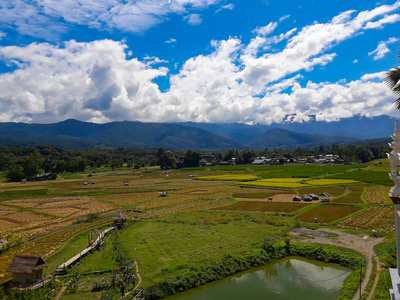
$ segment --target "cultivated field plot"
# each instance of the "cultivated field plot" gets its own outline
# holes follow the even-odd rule
[[[295,190],[301,195],[304,194],[311,194],[320,195],[324,192],[329,193],[332,197],[336,197],[342,195],[346,190],[341,186],[330,186],[322,187],[316,186],[318,187],[309,187],[298,189]]]
[[[361,193],[357,192],[351,192],[339,198],[337,198],[332,202],[339,203],[363,203],[362,199],[361,198]]]
[[[100,196],[95,197],[103,201],[111,202],[116,205],[120,206],[131,207],[137,204],[154,198],[159,196],[159,194],[157,191],[147,192],[125,193],[119,193]]]
[[[261,202],[259,201],[254,202],[246,201],[239,201],[238,203],[220,208],[216,208],[219,210],[238,211],[268,212],[272,212],[291,213],[295,212],[306,207],[311,204],[294,202],[288,203]]]
[[[204,183],[199,183],[199,188],[194,189],[192,188],[188,189],[184,189],[176,192],[175,194],[180,194],[185,195],[189,194],[196,195],[207,195],[216,193],[221,191],[232,190],[232,191],[240,189],[239,187],[223,185],[209,186],[204,186]]]
[[[11,233],[23,240],[29,239],[52,230],[69,225],[78,219],[94,213],[99,214],[109,212],[117,209],[113,204],[93,200],[92,198],[85,196],[77,197],[61,197],[25,199],[3,201],[2,204],[12,205],[15,211],[14,212],[4,213],[0,215],[0,235],[4,236]]]
[[[211,209],[228,205],[232,203],[232,199],[224,199],[220,200],[194,200],[165,207],[158,209],[150,210],[143,214],[140,214],[139,217],[144,218],[155,218],[186,212],[190,212]]]
[[[18,208],[2,205],[0,205],[0,216],[7,214],[11,214],[10,213],[18,211]]]
[[[265,198],[269,197],[282,193],[282,194],[286,193],[291,190],[276,190],[272,189],[256,188],[242,188],[238,191],[231,195],[235,198]]]
[[[165,197],[157,197],[154,199],[140,204],[135,208],[142,210],[152,209],[156,208],[170,205],[188,201],[193,200],[199,197],[198,195],[185,195],[173,194],[169,194]]]
[[[257,178],[257,176],[250,174],[227,174],[225,175],[221,175],[207,176],[203,176],[196,178],[199,180],[212,180],[231,181],[245,181],[250,180],[248,181],[256,180]]]
[[[367,187],[367,191],[364,196],[364,199],[370,203],[377,204],[382,204],[389,203],[390,200],[387,195],[388,194],[390,189],[389,187],[375,186],[369,186],[371,187]]]
[[[264,179],[250,182],[243,182],[237,183],[241,185],[258,186],[272,187],[285,188],[300,188],[310,186],[317,186],[340,185],[345,185],[357,183],[358,182],[353,180],[339,179],[317,179],[315,180],[307,178],[303,179],[295,178],[272,178],[268,179]]]
[[[320,205],[295,217],[295,219],[305,222],[322,223],[329,223],[347,216],[362,209],[361,207],[346,205]]]
[[[295,196],[299,196],[296,194],[272,194],[266,198],[235,198],[236,200],[241,201],[264,202],[293,202],[293,197]],[[313,201],[313,203],[320,202],[318,201]]]
[[[355,229],[356,230],[374,230],[378,231],[391,232],[395,230],[395,221],[393,207],[372,207],[352,217],[341,222],[337,225],[338,227]]]

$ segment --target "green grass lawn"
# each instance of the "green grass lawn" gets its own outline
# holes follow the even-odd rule
[[[88,232],[84,232],[75,236],[70,239],[56,252],[51,256],[45,260],[49,267],[43,270],[47,276],[48,275],[54,272],[57,267],[77,254],[88,246]]]
[[[188,268],[209,259],[218,259],[227,254],[242,254],[255,249],[266,235],[284,236],[289,229],[289,221],[281,217],[268,216],[255,222],[251,222],[253,213],[207,212],[176,215],[157,220],[141,221],[134,224],[124,231],[120,236],[121,243],[128,255],[138,261],[139,271],[144,280],[143,286],[151,285],[155,281],[160,280],[165,277],[179,274],[179,270]],[[274,221],[278,226],[271,225]]]

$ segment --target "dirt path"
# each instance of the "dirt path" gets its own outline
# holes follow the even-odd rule
[[[142,279],[139,273],[139,270],[138,265],[136,260],[134,261],[136,268],[136,274],[138,278],[138,281],[136,285],[132,290],[127,293],[122,297],[119,299],[123,299],[125,298],[129,295],[139,287],[142,281]]]
[[[63,285],[60,291],[57,295],[55,299],[56,300],[57,300],[61,297],[62,293],[66,290],[67,286]]]
[[[334,245],[352,249],[360,252],[367,260],[375,255],[373,248],[376,244],[383,242],[383,238],[373,238],[369,237],[365,239],[363,235],[354,235],[341,232],[337,230],[321,229],[313,230],[302,228],[298,228],[291,231],[292,235],[297,237],[301,242],[308,243],[316,243]],[[361,283],[362,293],[368,293],[369,295],[367,299],[371,299],[377,285],[378,275],[375,279],[372,289],[369,293],[365,291],[368,282],[372,272],[372,260],[370,260],[362,266],[366,268],[364,280],[363,278],[362,285]],[[324,232],[340,235],[334,239],[330,238],[328,234],[324,234]],[[355,300],[359,299],[359,292],[352,298]],[[379,261],[376,257],[377,265],[379,265]]]

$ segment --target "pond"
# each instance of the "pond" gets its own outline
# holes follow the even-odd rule
[[[206,284],[164,299],[173,300],[179,299],[198,300],[219,300],[228,299],[232,300],[255,299],[295,299],[297,300],[322,299],[326,300],[335,299],[339,296],[345,278],[348,274],[339,277],[329,281],[317,282],[319,281],[337,276],[347,271],[347,269],[343,267],[318,261],[309,260],[301,257],[287,257],[261,267],[251,269],[234,275],[221,280]]]

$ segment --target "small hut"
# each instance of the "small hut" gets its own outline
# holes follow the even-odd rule
[[[331,195],[329,193],[325,192],[323,192],[320,196],[322,197],[321,202],[330,202],[330,199]]]
[[[118,213],[118,214],[113,217],[112,218],[114,225],[119,229],[123,227],[126,223],[127,216],[121,212]]]
[[[13,278],[12,282],[19,284],[29,284],[34,283],[41,280],[43,275],[43,268],[48,267],[44,260],[40,256],[22,255],[16,255],[6,271],[13,273]]]

